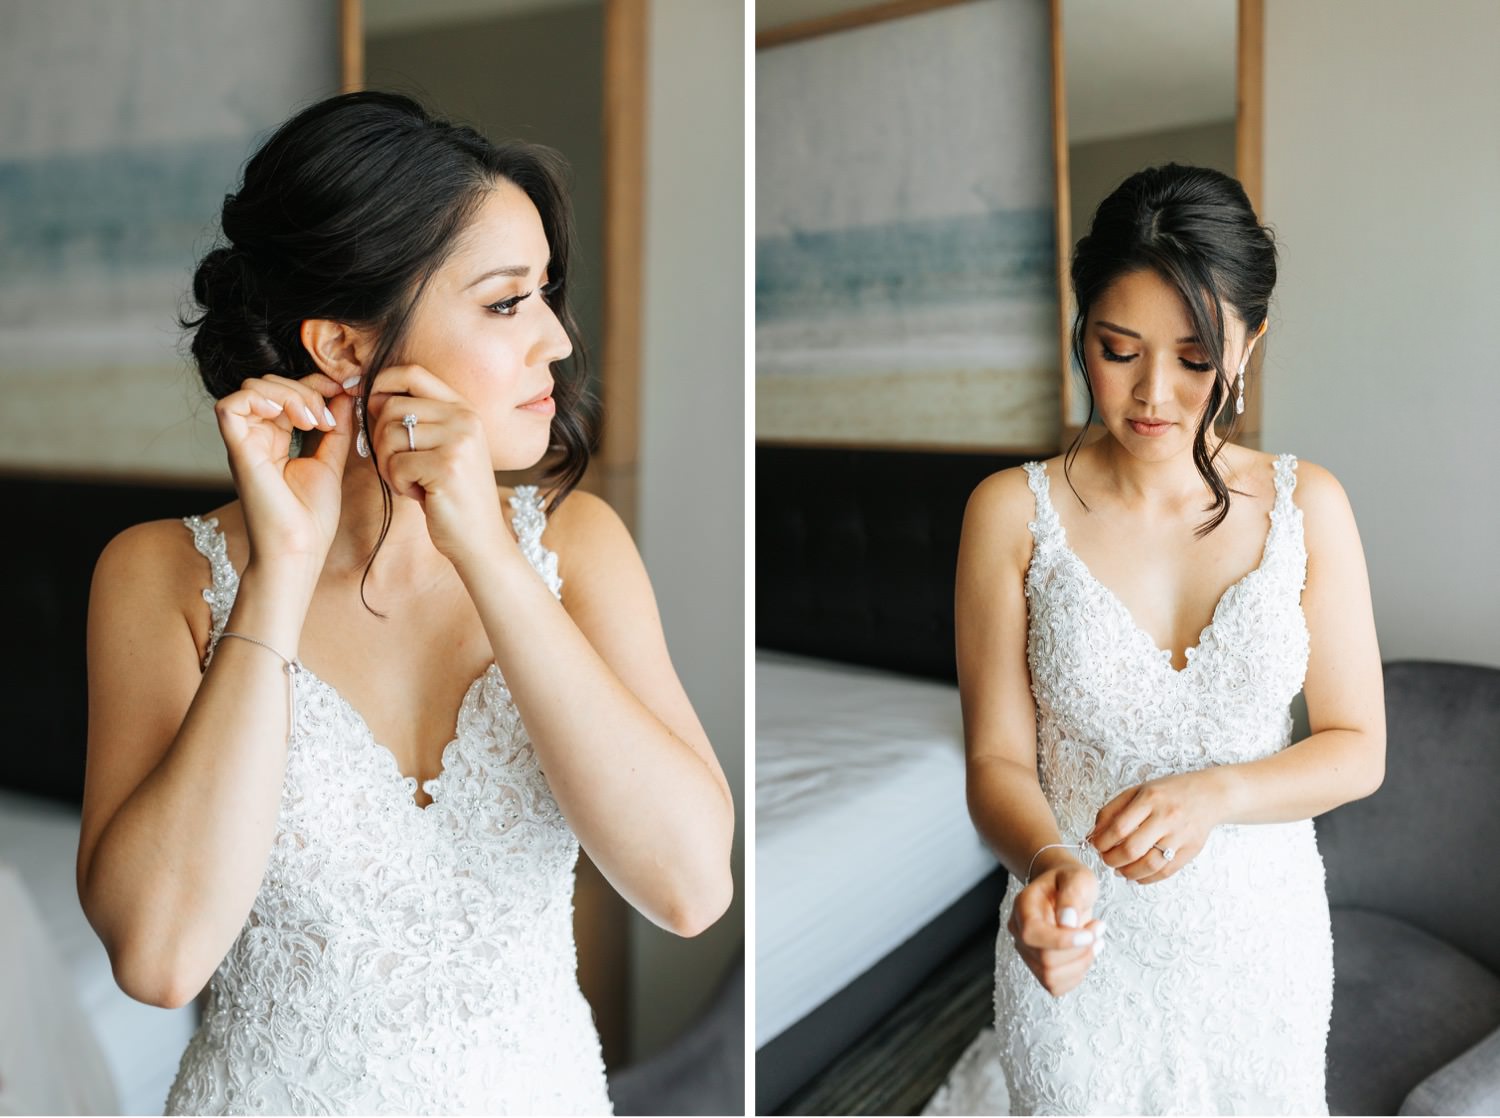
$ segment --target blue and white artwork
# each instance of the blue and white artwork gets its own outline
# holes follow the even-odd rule
[[[1044,0],[974,0],[759,51],[756,63],[756,397],[758,438],[814,442],[1043,448],[1055,445],[1059,426],[1056,256],[1048,8]]]
[[[0,7],[0,381],[7,403],[0,415],[0,468],[65,474],[228,480],[225,453],[211,405],[194,370],[174,315],[188,309],[194,265],[215,242],[224,196],[234,190],[244,162],[270,130],[305,104],[338,91],[337,0],[257,0],[253,3],[194,0],[10,0]]]

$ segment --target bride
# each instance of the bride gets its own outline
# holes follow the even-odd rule
[[[1101,204],[1070,265],[1078,307],[1073,347],[1105,432],[1066,456],[996,473],[977,486],[966,511],[958,568],[957,650],[968,757],[968,800],[975,823],[1016,881],[1002,904],[995,970],[994,1030],[981,1034],[928,1106],[928,1113],[1107,1114],[1326,1114],[1325,1048],[1332,1001],[1332,947],[1325,882],[1311,817],[1374,792],[1384,779],[1383,684],[1365,564],[1349,501],[1333,475],[1316,465],[1235,445],[1213,423],[1241,410],[1246,362],[1266,327],[1276,250],[1237,181],[1216,171],[1172,164],[1135,173]],[[1289,703],[1304,691],[1311,734],[1293,745]]]
[[[238,498],[206,515],[137,525],[112,540],[96,566],[88,629],[89,745],[78,871],[80,898],[127,994],[156,1006],[183,1006],[208,984],[207,1006],[166,1101],[167,1113],[609,1113],[595,1022],[578,988],[572,924],[573,869],[580,845],[623,897],[659,926],[695,936],[727,909],[733,808],[723,771],[670,663],[647,574],[623,523],[603,501],[575,487],[589,458],[583,387],[569,365],[572,218],[555,153],[437,120],[406,96],[365,91],[319,101],[283,124],[254,156],[221,215],[228,245],[209,252],[196,273],[193,355],[215,408]],[[544,461],[554,488],[497,489],[495,475]]]

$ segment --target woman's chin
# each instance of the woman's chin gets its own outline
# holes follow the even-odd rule
[[[550,429],[540,437],[513,439],[507,444],[505,452],[492,454],[492,467],[495,472],[504,472],[509,473],[529,470],[541,463],[547,454],[550,443]]]

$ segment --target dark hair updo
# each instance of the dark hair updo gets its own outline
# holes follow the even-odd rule
[[[1216,497],[1209,509],[1217,514],[1195,531],[1200,537],[1218,526],[1229,512],[1229,491],[1213,464],[1223,444],[1209,455],[1206,442],[1207,431],[1231,396],[1232,376],[1222,362],[1226,339],[1225,303],[1243,320],[1252,336],[1265,320],[1277,273],[1276,250],[1271,230],[1260,223],[1240,182],[1215,169],[1171,163],[1138,171],[1123,181],[1096,209],[1089,232],[1077,241],[1071,261],[1071,278],[1078,308],[1072,331],[1072,357],[1084,371],[1093,421],[1094,400],[1085,359],[1085,324],[1092,306],[1108,287],[1123,275],[1149,267],[1179,291],[1187,306],[1198,342],[1209,354],[1217,376],[1195,434],[1192,453],[1196,467]],[[1086,424],[1065,456],[1065,471],[1082,442]],[[1234,434],[1239,421],[1232,411],[1225,442]]]
[[[574,357],[554,368],[553,460],[544,475],[555,508],[578,483],[586,470],[592,445],[592,399],[586,387],[586,358],[567,296],[575,236],[562,156],[549,148],[518,141],[493,143],[473,128],[436,118],[410,97],[391,92],[361,91],[332,96],[304,108],[278,128],[245,165],[242,186],[224,199],[221,223],[228,244],[209,251],[197,266],[191,291],[203,314],[178,319],[180,327],[194,330],[190,349],[208,394],[217,400],[237,391],[244,379],[272,374],[298,379],[320,370],[300,339],[301,322],[315,317],[373,329],[377,341],[358,391],[368,396],[374,380],[402,344],[425,285],[453,251],[487,194],[503,179],[523,189],[537,208],[549,247],[550,305],[572,341]],[[388,532],[393,507],[390,488],[380,479],[386,517],[364,575]]]

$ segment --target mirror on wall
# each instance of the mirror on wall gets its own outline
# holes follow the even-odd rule
[[[1258,28],[1258,0],[1156,0],[1055,0],[1054,24],[1058,38],[1054,51],[1062,82],[1057,94],[1063,110],[1055,121],[1058,171],[1059,285],[1063,293],[1060,340],[1063,368],[1063,443],[1069,443],[1088,416],[1089,402],[1081,371],[1073,364],[1068,337],[1075,310],[1067,273],[1072,246],[1087,230],[1097,205],[1128,175],[1147,166],[1173,161],[1212,167],[1241,178],[1254,203],[1258,204],[1258,125],[1258,58],[1248,57],[1259,44],[1241,31],[1247,23]],[[1245,436],[1253,433],[1250,391],[1247,384],[1247,413],[1241,426]],[[1247,98],[1253,98],[1255,114],[1240,111]]]
[[[606,357],[604,286],[605,222],[606,0],[344,0],[346,29],[359,29],[345,45],[346,86],[408,93],[439,116],[472,125],[491,140],[519,139],[556,148],[569,163],[578,255],[570,271],[570,296],[588,362],[590,388],[597,399],[606,395],[600,372]],[[580,983],[594,1013],[607,1067],[621,1066],[630,1051],[628,1012],[629,937],[627,908],[584,854],[580,856],[574,904]],[[523,477],[499,475],[510,485]]]
[[[364,87],[409,93],[442,115],[470,122],[492,139],[516,138],[557,148],[570,164],[579,258],[570,279],[570,296],[590,361],[591,384],[597,395],[602,341],[603,170],[604,156],[604,0],[363,0]]]

